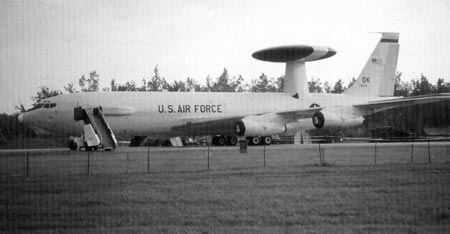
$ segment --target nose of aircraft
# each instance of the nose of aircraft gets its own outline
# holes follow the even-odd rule
[[[22,123],[23,123],[23,114],[19,114],[18,119],[19,122]]]

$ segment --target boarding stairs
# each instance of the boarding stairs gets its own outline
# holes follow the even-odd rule
[[[101,107],[97,107],[93,108],[81,108],[81,110],[74,110],[81,114],[81,119],[84,120],[85,124],[91,124],[100,141],[100,147],[107,151],[114,150],[117,146],[117,142],[114,134],[112,130],[104,117]],[[81,120],[79,116],[78,118],[75,113],[75,120]]]

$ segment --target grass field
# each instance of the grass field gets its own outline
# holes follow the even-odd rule
[[[46,176],[34,177],[3,177],[1,181],[1,227],[0,231],[6,233],[202,233],[391,233],[450,233],[450,164],[433,164],[362,166],[304,166],[280,168],[222,170],[213,172],[138,174]]]
[[[251,168],[276,167],[281,169],[287,167],[323,164],[339,166],[360,165],[440,163],[450,163],[450,144],[446,142],[434,142],[430,143],[398,143],[370,144],[366,143],[352,144],[300,145],[273,145],[266,147],[249,147],[247,153],[241,154],[238,147],[211,147],[208,151],[208,147],[166,148],[137,148],[121,147],[113,152],[75,152],[65,149],[7,150],[0,150],[0,177],[7,176],[45,176],[50,175],[57,176],[90,174],[148,173],[196,172]]]

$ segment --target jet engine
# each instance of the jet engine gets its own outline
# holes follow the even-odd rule
[[[358,115],[346,114],[340,114],[330,111],[319,111],[315,113],[314,114],[312,118],[313,125],[318,129],[320,129],[324,127],[351,127],[358,126],[362,124],[364,120],[363,116]]]
[[[268,136],[272,135],[281,134],[285,132],[286,128],[284,124],[272,122],[261,122],[250,119],[249,119],[243,118],[245,119],[240,120],[235,123],[235,130],[234,132],[239,136]]]

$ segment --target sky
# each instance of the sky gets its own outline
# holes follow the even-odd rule
[[[422,73],[434,84],[439,77],[450,83],[450,26],[450,0],[342,0],[338,1],[270,0],[144,0],[140,1],[92,0],[0,0],[0,113],[15,113],[14,106],[22,103],[29,108],[32,103],[31,97],[43,86],[61,90],[70,82],[77,84],[79,78],[95,70],[100,76],[100,87],[108,87],[112,78],[121,83],[132,80],[139,84],[143,78],[150,78],[156,65],[163,77],[170,82],[191,77],[204,85],[207,76],[217,78],[226,67],[231,76],[243,75],[245,84],[264,73],[270,77],[283,76],[285,65],[281,63],[270,63],[256,60],[251,57],[252,52],[269,47],[290,44],[306,44],[326,46],[336,49],[337,54],[328,59],[307,63],[307,76],[334,83],[340,78],[347,82],[353,77],[357,77],[381,35],[371,32],[400,32],[400,52],[397,70],[402,72],[405,80],[418,79]]]

